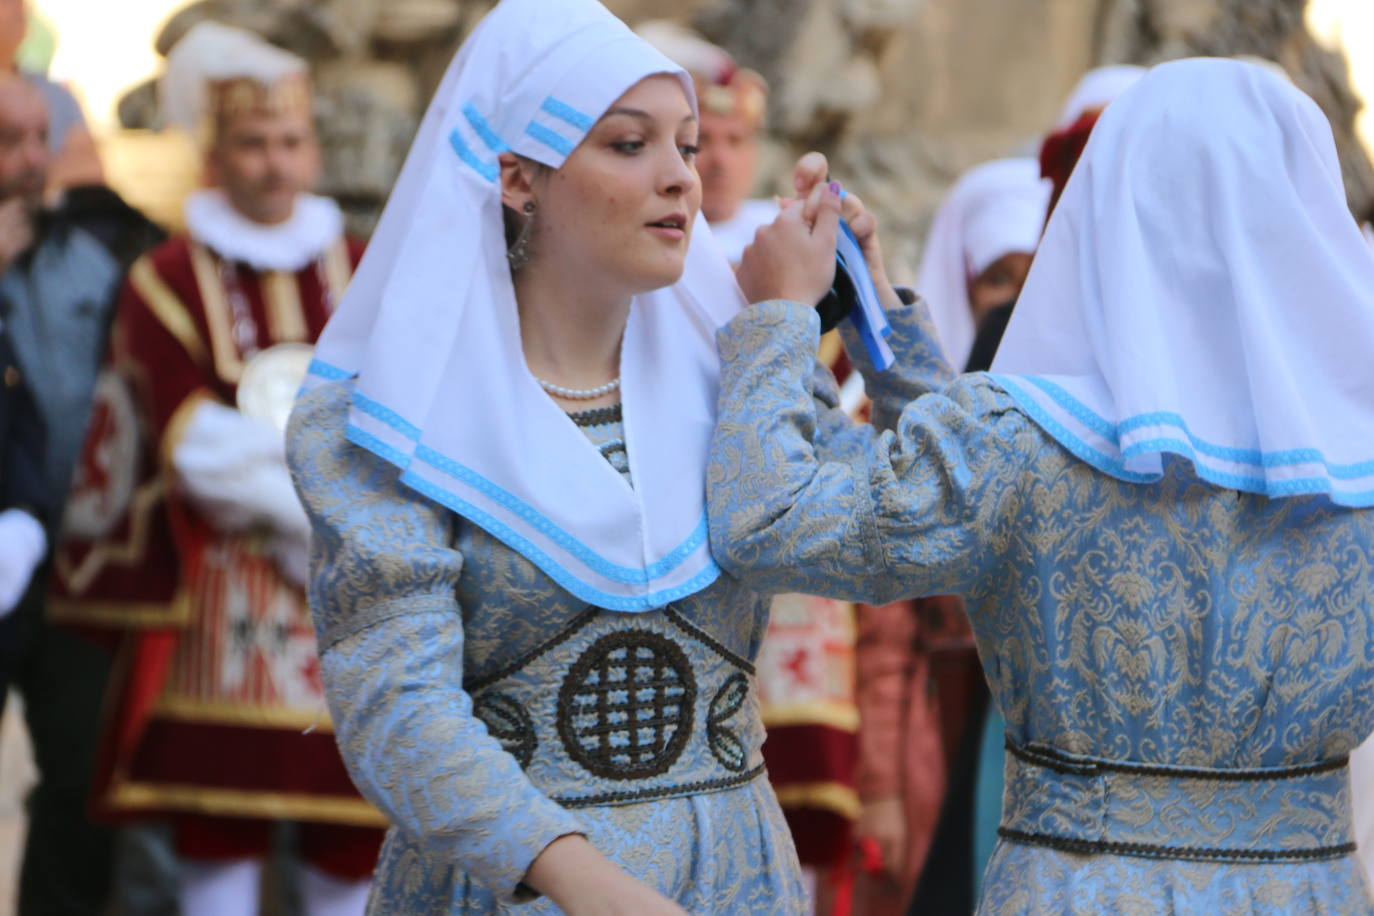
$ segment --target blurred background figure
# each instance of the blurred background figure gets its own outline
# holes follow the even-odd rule
[[[772,200],[749,199],[759,184],[760,137],[765,125],[769,88],[758,72],[741,67],[729,53],[687,29],[667,21],[650,21],[639,25],[635,31],[694,76],[700,111],[699,151],[695,159],[703,190],[702,211],[727,258],[736,265],[759,227],[772,222],[779,210]]]
[[[303,592],[309,531],[284,467],[284,421],[318,335],[360,257],[362,248],[344,237],[342,214],[332,201],[307,193],[320,176],[310,82],[304,62],[244,31],[206,22],[191,30],[169,56],[164,105],[172,121],[203,138],[210,186],[186,200],[187,235],[160,246],[133,266],[118,310],[107,394],[99,403],[72,502],[81,510],[59,557],[64,610],[74,619],[99,619],[128,629],[114,690],[97,802],[111,815],[169,817],[178,860],[181,910],[188,914],[256,914],[264,860],[272,850],[275,821],[296,823],[304,911],[312,916],[361,914],[382,833],[382,816],[357,796],[337,754],[322,698],[315,643]],[[111,473],[110,455],[137,472]]]
[[[55,625],[48,619],[46,593],[49,546],[57,541],[65,499],[83,438],[116,290],[130,259],[159,239],[161,233],[107,189],[85,189],[78,202],[44,207],[52,160],[47,95],[31,79],[12,72],[0,74],[0,451],[0,711],[10,685],[21,693],[40,778],[28,801],[29,824],[24,850],[18,908],[25,914],[100,913],[107,902],[110,881],[112,832],[91,822],[88,805],[100,709],[110,665],[109,654],[91,634]]]
[[[940,857],[941,883],[956,888],[971,887],[968,818],[956,821],[963,834],[949,827],[941,841],[952,848],[932,849],[943,808],[971,811],[969,796],[971,775],[958,767],[968,732],[975,731],[986,689],[961,600],[950,595],[858,608],[855,664],[860,722],[857,784],[862,807],[855,829],[858,862],[877,853],[877,868],[860,869],[854,885],[853,913],[904,916],[927,861]]]
[[[1053,130],[1044,138],[1039,155],[1041,174],[1053,183],[1049,207],[1052,211],[1082,153],[1093,128],[1108,104],[1140,79],[1146,72],[1146,68],[1132,65],[1115,65],[1092,69],[1084,74],[1067,99]]]
[[[962,175],[936,212],[926,244],[916,287],[927,303],[950,364],[959,367],[968,365],[978,327],[992,315],[1004,326],[1028,271],[1044,224],[1049,203],[1050,185],[1040,177],[1040,166],[1034,159],[1003,159],[982,164]],[[991,354],[978,360],[985,368]]]
[[[19,54],[29,32],[30,17],[27,0],[0,0],[0,72],[21,74],[40,90],[45,99],[50,119],[47,142],[50,150],[48,185],[53,190],[75,186],[101,184],[104,180],[104,173],[96,147],[79,104],[67,89],[52,81],[42,71],[30,69],[25,65],[36,61],[21,61]]]

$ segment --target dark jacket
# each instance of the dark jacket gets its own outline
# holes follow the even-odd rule
[[[52,522],[50,501],[43,468],[45,438],[43,424],[27,380],[18,365],[4,328],[0,326],[0,509],[21,508],[30,512],[46,525]]]
[[[85,433],[93,387],[103,360],[113,309],[123,276],[134,259],[165,236],[162,231],[106,187],[69,190],[61,206],[45,213],[38,219],[36,243],[0,276],[0,384],[5,386],[0,398],[0,508],[16,505],[29,506],[50,529],[58,523]],[[4,385],[6,375],[15,385]]]

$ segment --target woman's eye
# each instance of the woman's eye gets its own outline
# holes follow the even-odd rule
[[[686,160],[691,161],[696,158],[700,151],[700,146],[689,144],[684,144],[679,146],[680,152]]]
[[[625,140],[612,143],[611,147],[618,152],[628,154],[638,153],[645,145],[645,142],[641,140]]]

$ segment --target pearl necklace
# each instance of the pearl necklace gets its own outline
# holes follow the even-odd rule
[[[560,386],[540,378],[534,377],[538,384],[548,393],[568,400],[591,400],[611,393],[619,389],[621,379],[617,378],[605,384],[591,389],[576,389]]]

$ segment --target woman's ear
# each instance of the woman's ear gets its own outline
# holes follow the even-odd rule
[[[533,200],[533,178],[534,170],[530,163],[509,152],[499,154],[500,178],[503,205],[516,212],[523,212],[525,204]]]

